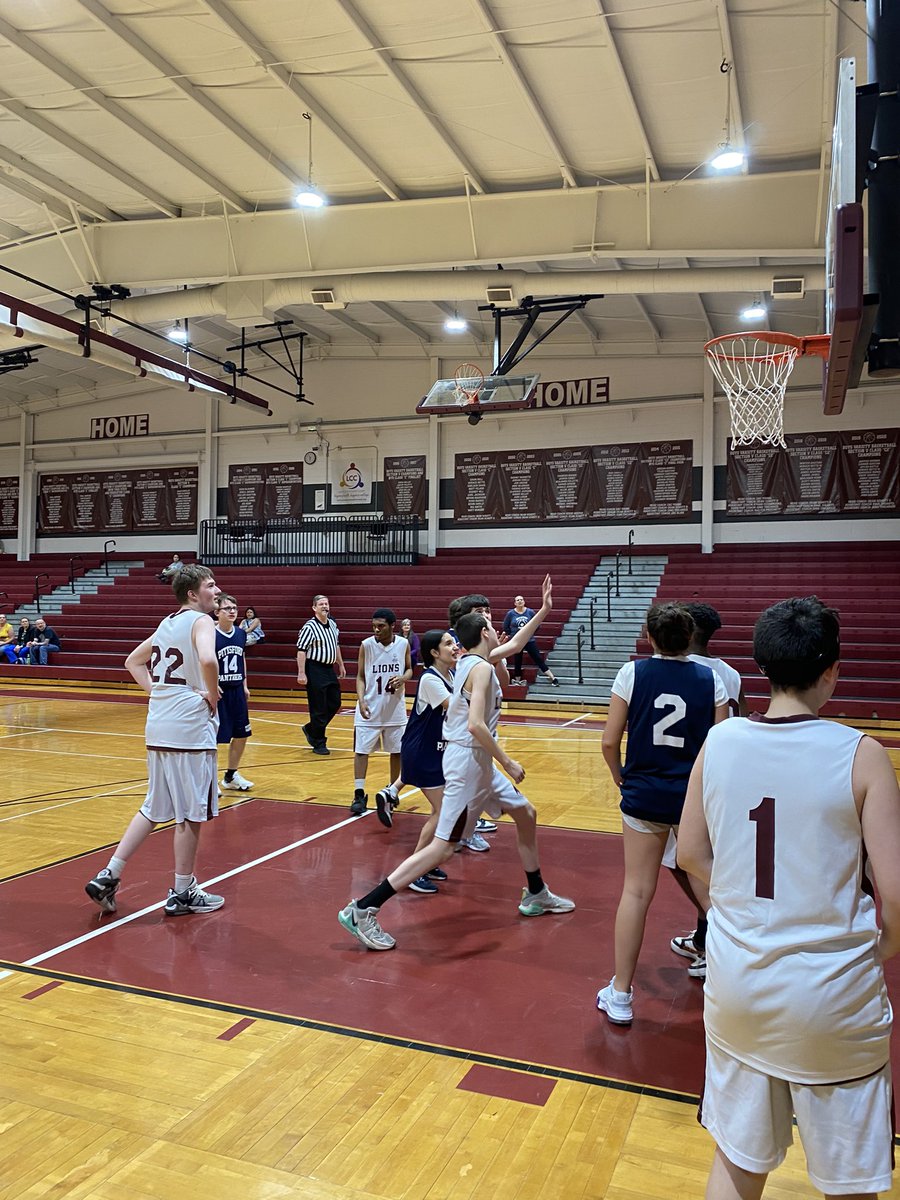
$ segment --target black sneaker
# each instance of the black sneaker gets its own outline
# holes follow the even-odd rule
[[[302,726],[302,732],[310,748],[315,749],[315,743],[312,738],[309,724],[307,724]]]
[[[112,875],[108,868],[104,868],[92,879],[85,886],[85,892],[104,912],[112,913],[117,910],[115,894],[120,884],[120,880]]]
[[[377,817],[381,824],[388,828],[392,827],[393,794],[388,788],[384,788],[376,793],[376,803]]]
[[[426,877],[435,881],[446,881],[448,877],[445,871],[442,868],[438,867],[426,872]]]
[[[357,789],[354,794],[354,798],[350,806],[350,811],[352,815],[357,816],[363,815],[367,809],[368,795]]]

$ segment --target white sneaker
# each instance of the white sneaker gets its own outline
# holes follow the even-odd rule
[[[468,839],[461,839],[457,847],[457,851],[464,849],[464,848],[477,853],[489,851],[491,847],[490,843],[484,838],[477,833],[473,833],[472,837]]]
[[[535,894],[529,893],[527,888],[523,888],[522,899],[518,907],[521,914],[530,917],[543,915],[545,913],[564,913],[573,911],[576,903],[570,899],[555,895],[545,884],[540,892]]]
[[[225,901],[223,897],[207,893],[202,889],[194,878],[191,884],[185,891],[178,893],[170,887],[164,909],[165,915],[183,915],[191,913],[206,913],[216,911],[224,905]]]
[[[222,780],[221,789],[232,790],[247,791],[254,787],[254,783],[242,776],[239,772],[235,771],[232,781]]]
[[[633,1020],[633,988],[627,992],[616,991],[613,986],[614,978],[608,985],[597,993],[596,1007],[600,1011],[605,1012],[610,1023],[621,1025],[630,1025]]]
[[[476,823],[475,828],[475,833],[480,834],[491,833],[497,831],[497,824],[494,822],[485,818],[479,818]]]
[[[371,908],[360,909],[354,899],[338,913],[338,921],[348,932],[369,949],[377,951],[389,950],[395,946],[395,939],[380,927],[377,917],[379,909]]]

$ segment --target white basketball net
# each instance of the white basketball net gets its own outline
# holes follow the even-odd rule
[[[457,368],[454,374],[455,383],[454,392],[454,398],[458,404],[463,405],[475,400],[485,381],[485,376],[482,370],[476,365],[466,363]]]
[[[732,442],[737,447],[757,442],[784,447],[783,410],[787,382],[799,353],[798,348],[790,345],[775,345],[758,337],[737,335],[732,338],[717,341],[705,347],[708,361],[729,400]]]

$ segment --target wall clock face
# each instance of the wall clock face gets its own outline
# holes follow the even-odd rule
[[[317,461],[317,456],[315,451],[309,450],[304,456],[304,462],[308,465],[314,465]]]

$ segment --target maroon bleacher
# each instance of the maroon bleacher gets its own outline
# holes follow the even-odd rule
[[[446,626],[448,600],[468,591],[483,591],[492,601],[494,619],[498,624],[519,591],[534,608],[539,606],[542,578],[549,569],[554,579],[554,611],[541,630],[538,644],[548,653],[584,589],[603,550],[592,548],[566,548],[539,552],[516,549],[450,550],[410,567],[268,567],[216,569],[216,581],[225,590],[236,595],[240,610],[252,605],[262,620],[267,639],[249,651],[251,686],[270,689],[296,689],[295,641],[300,625],[310,617],[313,594],[327,593],[341,632],[341,646],[349,674],[343,689],[353,695],[356,657],[361,640],[371,634],[371,614],[376,607],[390,606],[400,619],[409,617],[420,636],[426,629]],[[84,596],[78,604],[67,604],[53,621],[64,647],[51,663],[53,678],[122,681],[130,679],[122,664],[125,657],[171,608],[171,590],[155,578],[172,555],[140,555],[144,564],[94,595]],[[43,556],[35,556],[28,565],[32,576],[45,568]],[[0,678],[25,669],[0,666]]]
[[[10,614],[23,605],[31,603],[34,597],[36,576],[47,576],[39,580],[40,593],[44,595],[58,587],[68,585],[70,576],[70,561],[74,556],[78,560],[73,564],[76,578],[81,576],[85,570],[102,565],[103,554],[94,553],[77,556],[66,554],[48,554],[36,556],[26,562],[19,562],[14,555],[0,555],[0,610]]]
[[[669,561],[658,588],[658,600],[701,600],[714,606],[721,614],[724,626],[711,643],[711,650],[740,670],[751,709],[760,710],[768,697],[768,686],[752,658],[752,631],[760,611],[781,599],[814,594],[841,612],[841,675],[834,695],[822,715],[859,720],[900,720],[900,643],[897,632],[900,621],[900,544],[893,542],[862,543],[794,544],[720,547],[710,556],[688,548],[667,548]],[[638,642],[638,653],[649,653],[649,643]]]

